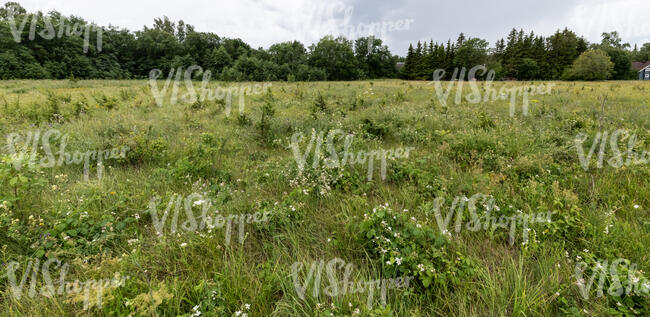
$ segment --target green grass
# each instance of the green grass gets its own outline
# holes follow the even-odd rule
[[[233,113],[226,117],[223,103],[211,101],[199,106],[183,103],[157,107],[147,81],[0,81],[0,131],[3,157],[7,155],[5,135],[54,128],[69,135],[67,151],[131,147],[125,159],[107,160],[102,180],[98,180],[93,166],[88,183],[83,181],[83,166],[73,165],[17,172],[4,163],[0,178],[0,201],[10,201],[8,209],[0,209],[0,262],[18,261],[23,270],[30,259],[58,258],[71,266],[65,281],[111,278],[117,272],[129,278],[122,287],[104,291],[102,306],[83,310],[83,301],[70,295],[12,298],[4,265],[0,279],[0,310],[3,315],[32,316],[36,315],[189,316],[198,304],[203,316],[230,316],[250,303],[249,316],[279,316],[352,315],[358,307],[362,316],[599,316],[648,313],[648,296],[618,298],[610,296],[581,298],[574,273],[576,255],[593,264],[597,260],[628,259],[644,272],[650,272],[650,164],[597,169],[582,170],[573,141],[578,133],[588,134],[587,151],[596,132],[625,129],[638,136],[641,150],[650,151],[650,82],[557,82],[551,94],[531,97],[529,116],[522,116],[520,105],[510,118],[508,101],[453,104],[454,90],[446,108],[438,102],[434,87],[423,82],[390,80],[366,82],[272,83],[270,94],[246,96],[245,119],[237,114],[238,99],[233,99]],[[431,237],[409,236],[396,254],[416,241],[419,261],[430,255],[438,272],[430,286],[424,286],[419,279],[407,289],[390,291],[383,310],[376,294],[372,311],[366,308],[367,294],[310,297],[300,300],[291,277],[292,263],[339,259],[354,264],[353,280],[364,281],[420,273],[404,264],[399,272],[387,266],[366,234],[364,216],[385,203],[407,220],[395,223],[403,233],[429,230]],[[477,193],[493,195],[503,213],[556,211],[551,227],[531,226],[536,235],[527,246],[509,244],[506,230],[453,232],[443,239],[430,208],[436,197],[472,196]],[[375,169],[372,181],[366,180],[367,165],[346,166],[342,171],[306,171],[301,181],[289,142],[296,131],[309,137],[312,131],[340,130],[355,134],[353,151],[414,147],[408,158],[389,162],[385,181]],[[244,244],[238,244],[235,229],[230,246],[225,244],[224,229],[157,236],[147,207],[154,196],[161,196],[160,214],[173,194],[185,195],[204,192],[224,215],[271,211],[270,222],[248,225]],[[260,126],[264,104],[274,109]],[[410,217],[415,217],[424,228],[414,229]],[[437,238],[446,240],[444,249],[434,244]],[[494,83],[497,87],[529,83]],[[602,97],[607,95],[607,104],[601,113]],[[22,174],[16,185],[10,180]],[[59,271],[51,269],[54,280]]]

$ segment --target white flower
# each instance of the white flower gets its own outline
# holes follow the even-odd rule
[[[236,311],[235,314],[235,316],[241,316],[242,315],[242,311]]]
[[[420,271],[423,272],[425,271],[425,268],[423,264],[418,264],[418,266],[417,266]]]
[[[634,205],[634,209],[638,209],[641,207],[638,205]]]
[[[186,247],[187,245],[187,243],[181,243],[180,246],[182,248]]]
[[[402,259],[403,258],[396,258],[395,261],[397,264],[397,265],[401,265]]]
[[[134,213],[134,216],[136,220],[140,218],[140,216],[137,212],[135,215]]]
[[[387,266],[388,265],[392,265],[393,264],[389,261],[386,261]]]
[[[191,315],[195,316],[200,316],[201,314],[201,312],[199,310],[199,306],[197,305],[195,306],[194,306],[192,310],[194,311],[194,314]]]
[[[245,310],[249,310],[251,306],[250,304],[244,304],[244,308]]]
[[[197,200],[199,201],[195,201],[193,204],[193,206],[198,206],[202,205],[205,201],[206,200]]]

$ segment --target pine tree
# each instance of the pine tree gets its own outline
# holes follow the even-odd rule
[[[414,67],[416,60],[415,52],[412,44],[410,44],[408,50],[407,56],[405,62],[403,70],[403,77],[406,79],[413,79],[413,75]]]

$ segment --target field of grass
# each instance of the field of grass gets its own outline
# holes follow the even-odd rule
[[[446,106],[438,100],[434,86],[426,82],[379,81],[302,83],[273,83],[262,93],[244,97],[244,114],[238,113],[239,99],[234,97],[230,116],[222,100],[157,104],[148,81],[0,81],[0,156],[0,315],[35,316],[97,316],[311,316],[464,316],[567,316],[650,315],[647,278],[650,267],[650,162],[614,167],[606,162],[613,156],[607,141],[603,167],[597,169],[598,147],[585,170],[581,165],[575,140],[580,133],[588,136],[583,148],[587,154],[598,132],[625,130],[617,139],[619,148],[628,156],[628,142],[635,134],[634,153],[650,152],[650,82],[557,82],[549,94],[531,96],[528,115],[524,116],[519,105],[510,117],[508,100],[454,104],[454,89]],[[41,168],[15,162],[6,137],[17,134],[23,142],[31,132],[53,130],[67,135],[67,153],[128,147],[124,157],[105,160],[101,178],[92,159],[86,181],[83,163]],[[381,174],[381,160],[375,159],[370,181],[368,163],[314,168],[311,153],[300,171],[294,151],[303,156],[313,132],[339,131],[333,142],[341,160],[345,149],[344,134],[354,134],[349,152],[413,148],[409,154],[386,162],[384,179]],[[466,229],[474,211],[462,207],[458,231],[454,214],[445,233],[435,207],[444,198],[441,208],[443,221],[456,197],[472,197],[478,194],[494,197],[494,206],[481,199],[479,213],[488,208],[495,217],[554,212],[550,222],[530,223],[526,241],[519,225],[511,245],[508,228]],[[349,278],[356,282],[411,276],[410,285],[387,291],[385,308],[378,289],[368,307],[369,292],[327,292],[331,277],[341,281],[348,263],[354,265]],[[67,264],[65,275],[55,261],[49,268],[55,288],[63,274],[66,282],[112,279],[118,273],[123,282],[98,291],[86,283],[82,291],[65,288],[54,296],[41,295],[48,277],[28,271],[28,263],[43,263],[52,258]],[[150,208],[155,205],[160,219],[170,201],[186,202],[197,221],[194,226],[181,205],[177,231],[172,233],[170,216],[159,235]],[[200,215],[207,205],[212,216],[267,213],[266,219],[229,227],[203,225]],[[313,261],[325,263],[318,297],[310,285],[302,299],[291,269],[302,266],[297,283],[301,286]],[[586,262],[585,281],[597,263],[607,267],[607,274],[597,276],[587,298],[581,294],[575,267]],[[13,295],[10,274],[19,282],[27,275],[20,300]],[[619,258],[628,260],[615,279],[608,266]],[[606,288],[631,285],[631,291],[615,297]],[[296,132],[306,136],[297,148],[289,146]],[[544,83],[499,82],[494,86],[519,86]],[[57,152],[62,138],[51,137],[52,151]],[[326,139],[320,152],[325,158],[331,154]],[[336,258],[339,265],[327,275],[328,263]],[[599,297],[596,286],[602,277],[605,293]],[[34,275],[36,294],[27,294]],[[37,159],[47,157],[45,148],[39,148]],[[211,87],[241,84],[211,82]]]

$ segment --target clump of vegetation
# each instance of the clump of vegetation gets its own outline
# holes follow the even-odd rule
[[[272,136],[270,131],[271,129],[271,121],[275,114],[275,108],[270,98],[261,106],[261,115],[260,120],[257,125],[257,127],[260,137],[264,142],[269,143]]]
[[[314,106],[318,111],[327,112],[328,110],[326,101],[322,94],[319,91],[317,96],[314,102]]]
[[[118,107],[119,106],[119,102],[117,98],[111,96],[107,96],[103,93],[101,93],[93,95],[93,97],[97,103],[99,108],[105,108],[109,110],[111,110]]]
[[[405,213],[395,212],[387,204],[375,208],[370,212],[364,214],[364,218],[354,230],[358,230],[359,236],[370,255],[376,260],[376,265],[380,266],[385,276],[391,277],[404,276],[411,276],[416,277],[418,286],[425,290],[446,289],[457,287],[463,281],[470,281],[474,273],[474,263],[469,257],[453,251],[452,247],[442,234],[436,232],[421,221],[414,218],[409,219]]]

